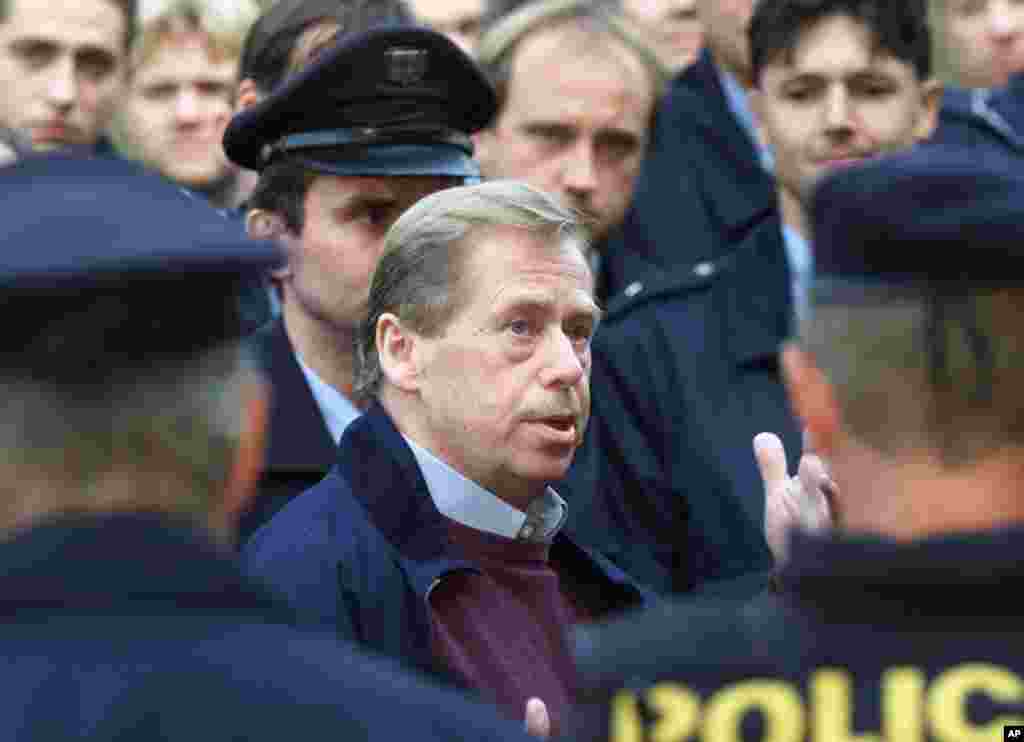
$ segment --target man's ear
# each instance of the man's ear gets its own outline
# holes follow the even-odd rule
[[[929,79],[922,84],[921,94],[922,98],[922,110],[913,135],[917,141],[922,141],[931,137],[938,125],[939,116],[944,90],[942,83],[935,79]]]
[[[795,343],[786,343],[781,351],[781,363],[784,381],[792,407],[814,445],[817,453],[827,458],[833,454],[841,426],[841,416],[832,385],[816,363],[813,355]]]
[[[289,232],[283,218],[272,212],[262,209],[250,209],[246,215],[245,224],[248,235],[254,239],[276,241],[286,253],[289,247],[288,240]],[[279,281],[287,278],[291,273],[287,259],[282,267],[273,269],[270,273],[271,277]]]
[[[250,78],[244,78],[238,85],[236,93],[234,113],[238,113],[251,107],[260,102],[261,96],[255,82]]]
[[[402,324],[401,320],[393,313],[384,313],[378,318],[375,330],[375,344],[383,374],[388,383],[406,392],[414,392],[419,387],[419,364],[418,345],[421,340],[417,334]]]

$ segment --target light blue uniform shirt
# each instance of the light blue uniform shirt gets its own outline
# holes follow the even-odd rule
[[[340,392],[325,382],[296,354],[296,359],[307,381],[324,420],[335,443],[339,442],[343,433],[350,423],[361,415],[361,411],[347,398]]]

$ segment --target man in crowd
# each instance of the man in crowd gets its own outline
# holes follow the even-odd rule
[[[0,125],[25,132],[36,151],[75,147],[91,150],[96,148],[112,116],[117,99],[123,91],[125,62],[135,20],[135,0],[88,0],[54,3],[43,0],[1,0],[0,6]]]
[[[485,177],[516,178],[558,196],[592,220],[594,236],[593,264],[597,272],[599,300],[606,298],[605,277],[615,256],[605,254],[605,245],[620,224],[630,200],[646,146],[651,114],[662,89],[663,74],[655,56],[628,33],[619,15],[592,3],[545,0],[525,6],[490,28],[479,45],[478,58],[497,91],[499,103],[497,116],[477,138],[478,156]]]
[[[954,78],[957,84],[969,88],[983,88],[1004,86],[1016,73],[1024,72],[1024,4],[1016,0],[932,0],[940,49],[950,61]]]
[[[246,109],[263,99],[289,75],[305,67],[319,52],[328,47],[342,34],[357,34],[373,26],[413,24],[413,16],[402,0],[277,0],[251,27],[242,49],[239,70],[239,82],[236,97],[236,112]]]
[[[817,191],[811,213],[817,273],[812,312],[782,356],[790,397],[839,484],[838,533],[814,536],[797,533],[790,543],[791,559],[780,575],[783,591],[742,608],[671,606],[582,638],[579,648],[592,685],[611,690],[630,685],[596,713],[597,732],[577,738],[625,740],[657,737],[748,740],[899,739],[975,740],[1004,738],[1004,725],[1019,724],[1024,694],[1024,660],[1019,647],[1019,612],[1007,609],[1006,594],[1024,581],[1019,539],[1024,522],[1022,410],[1024,257],[1018,236],[1024,217],[1024,181],[1017,161],[931,144],[834,173]]]
[[[393,666],[371,660],[318,631],[293,628],[294,614],[263,588],[242,575],[225,545],[232,515],[258,476],[265,402],[262,385],[241,354],[233,288],[245,274],[262,269],[277,259],[273,245],[249,243],[240,227],[159,178],[116,159],[33,158],[0,171],[0,197],[6,209],[0,232],[0,303],[13,318],[0,340],[0,387],[5,405],[0,427],[0,532],[0,602],[4,697],[0,736],[21,742],[77,740],[277,740],[302,732],[307,738],[349,740],[518,740],[526,736],[485,709],[400,674]]]
[[[661,592],[689,592],[700,589],[758,590],[758,574],[771,568],[771,557],[762,534],[765,506],[758,470],[748,442],[761,430],[777,431],[789,451],[800,451],[800,434],[786,399],[775,357],[778,345],[791,335],[795,318],[805,311],[811,278],[805,199],[812,182],[826,171],[910,145],[931,135],[942,91],[931,75],[929,36],[924,14],[911,5],[875,0],[760,0],[751,27],[754,90],[750,100],[775,163],[778,206],[727,256],[703,263],[701,271],[677,271],[630,300],[612,306],[594,348],[594,422],[567,482],[574,501],[586,502],[572,528],[580,539],[601,549],[633,576]]]
[[[235,116],[225,136],[226,154],[240,166],[261,171],[261,178],[248,203],[247,223],[251,235],[278,240],[284,246],[285,264],[272,274],[281,304],[281,316],[254,337],[256,350],[274,388],[267,465],[260,494],[242,523],[243,540],[292,496],[318,482],[334,462],[336,445],[348,424],[360,414],[352,396],[355,332],[365,315],[370,279],[383,246],[384,233],[400,214],[425,195],[478,175],[469,135],[483,126],[494,112],[494,94],[469,57],[442,35],[422,29],[392,28],[345,36],[260,103]]]
[[[675,72],[680,72],[695,61],[702,47],[703,35],[701,23],[697,13],[696,0],[623,0],[623,9],[644,31],[646,37],[650,38],[664,66]]]
[[[236,206],[238,185],[237,170],[226,158],[221,142],[230,114],[242,43],[259,10],[250,0],[237,0],[229,4],[166,5],[141,18],[129,61],[129,80],[114,128],[116,144],[126,156],[140,161],[176,183],[205,196],[217,207]]]
[[[753,80],[747,31],[755,0],[697,0],[697,13],[704,30],[704,49],[696,62],[681,73],[658,108],[648,150],[620,236],[608,249],[611,260],[608,278],[610,295],[642,293],[648,281],[673,268],[701,272],[700,264],[733,252],[752,227],[773,210],[775,202],[770,160],[759,139],[747,96]]]
[[[286,594],[302,614],[367,647],[474,690],[517,719],[531,703],[544,709],[555,732],[564,726],[577,682],[565,635],[570,626],[642,604],[643,596],[625,575],[560,532],[571,507],[551,488],[564,474],[583,435],[589,412],[590,343],[599,318],[582,229],[574,214],[550,196],[516,181],[496,181],[434,193],[411,208],[391,228],[370,292],[368,316],[359,330],[357,393],[376,401],[342,436],[337,465],[323,482],[292,501],[255,535],[243,554],[248,568]]]

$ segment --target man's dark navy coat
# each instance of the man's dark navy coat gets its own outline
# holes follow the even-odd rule
[[[593,344],[592,419],[565,483],[576,513],[569,530],[582,542],[601,551],[640,582],[661,593],[688,593],[700,590],[758,592],[772,563],[763,534],[764,490],[752,451],[752,437],[765,430],[780,434],[794,467],[800,452],[800,437],[779,374],[777,351],[791,329],[790,277],[777,218],[770,216],[749,233],[733,253],[648,285],[636,297],[612,304]]]
[[[633,282],[649,280],[654,274],[680,267],[687,270],[701,261],[716,259],[727,253],[749,232],[750,228],[776,206],[773,178],[762,166],[756,146],[732,113],[709,51],[705,50],[697,61],[682,73],[658,108],[648,150],[623,227],[608,249],[605,259],[608,297],[616,297]]]
[[[479,569],[460,555],[449,541],[447,519],[437,510],[411,450],[383,408],[377,405],[348,427],[339,446],[337,464],[323,481],[285,506],[243,549],[243,560],[248,572],[265,580],[288,597],[303,619],[334,629],[339,635],[421,670],[452,680],[445,669],[437,667],[432,649],[429,592],[448,572]],[[602,558],[578,546],[562,533],[552,543],[552,558],[567,569],[561,578],[571,580],[568,588],[593,617],[642,604],[643,595],[626,575]]]
[[[178,520],[142,513],[105,516],[70,516],[21,532],[0,544],[0,648],[3,695],[0,738],[14,742],[60,742],[64,740],[178,740],[188,742],[239,740],[379,740],[526,740],[526,735],[488,710],[398,671],[389,661],[372,660],[321,631],[294,628],[292,612],[261,586],[244,578],[235,561],[196,530]]]

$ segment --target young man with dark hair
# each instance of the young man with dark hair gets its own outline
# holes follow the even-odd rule
[[[70,3],[52,3],[45,0],[4,0],[0,9],[0,124],[26,133],[34,150],[49,150],[71,147],[92,151],[96,149],[114,112],[115,105],[123,88],[127,55],[134,29],[136,6],[134,0],[86,0]]]
[[[776,171],[776,204],[727,255],[672,274],[611,309],[594,348],[594,422],[568,478],[573,499],[587,501],[573,527],[580,539],[614,556],[620,566],[660,591],[685,593],[699,590],[758,591],[773,561],[763,534],[765,503],[758,469],[748,443],[762,430],[776,431],[791,454],[800,451],[800,432],[786,400],[775,356],[778,344],[791,335],[797,318],[804,310],[811,274],[805,224],[805,195],[813,180],[831,169],[908,146],[931,133],[941,92],[930,78],[928,32],[924,16],[911,5],[880,0],[761,0],[753,18],[750,47],[757,50],[750,102]]]

